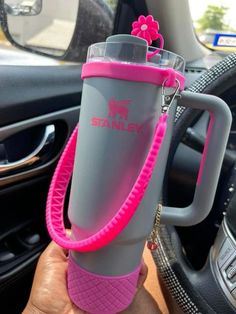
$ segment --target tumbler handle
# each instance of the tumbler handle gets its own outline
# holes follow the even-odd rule
[[[178,105],[208,111],[210,115],[210,121],[207,132],[207,135],[201,160],[193,201],[191,205],[183,208],[163,207],[161,217],[161,222],[164,224],[169,224],[179,226],[188,226],[197,224],[206,218],[211,210],[213,204],[221,169],[232,120],[230,109],[224,101],[217,97],[212,95],[201,94],[184,91],[182,91],[180,100],[178,101]]]

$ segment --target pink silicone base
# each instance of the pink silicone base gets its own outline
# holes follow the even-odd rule
[[[107,276],[100,276],[85,270],[75,263],[72,257],[70,255],[68,270],[68,279],[67,277],[69,295],[74,304],[82,310],[92,314],[115,314],[127,308],[131,303],[134,297],[140,270],[140,266],[133,272],[127,275],[121,276],[115,276],[111,277]]]

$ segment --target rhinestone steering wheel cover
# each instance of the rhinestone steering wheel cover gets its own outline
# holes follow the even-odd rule
[[[198,313],[219,313],[217,308],[214,308],[214,304],[209,304],[202,294],[203,291],[198,291],[191,283],[186,273],[183,261],[180,258],[180,253],[174,244],[174,236],[179,241],[177,233],[174,227],[170,227],[162,226],[158,239],[159,248],[153,252],[153,257],[158,269],[159,273],[166,285],[170,293],[184,313],[189,313],[193,314]],[[214,95],[219,96],[234,86],[236,81],[236,53],[232,53],[223,59],[209,70],[205,72],[198,80],[194,82],[188,90],[192,92],[213,94]],[[173,161],[176,150],[184,134],[189,126],[200,117],[201,111],[189,108],[177,107],[176,122],[174,129],[167,167],[166,176],[164,182],[164,189],[167,185],[168,174]],[[165,189],[163,193],[164,204],[167,199],[167,194]]]

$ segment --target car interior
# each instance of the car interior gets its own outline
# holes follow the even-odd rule
[[[217,96],[226,102],[232,114],[232,124],[214,200],[210,213],[202,222],[191,226],[178,226],[161,224],[157,236],[158,249],[144,254],[149,266],[148,283],[156,298],[165,296],[160,306],[163,313],[223,313],[227,314],[236,313],[236,165],[235,161],[236,153],[236,110],[236,50],[214,50],[201,43],[194,30],[189,0],[118,0],[114,1],[96,0],[76,0],[71,6],[67,0],[57,0],[58,6],[63,4],[71,15],[71,22],[66,26],[66,39],[61,35],[60,12],[54,18],[56,22],[52,25],[47,24],[44,31],[39,32],[29,40],[27,36],[37,23],[37,18],[46,7],[54,6],[50,14],[56,14],[54,4],[48,0],[34,1],[30,12],[27,7],[18,7],[11,4],[15,1],[0,0],[0,11],[1,29],[8,43],[7,49],[19,50],[25,53],[24,64],[20,65],[10,58],[0,65],[1,91],[0,104],[0,257],[0,289],[1,313],[17,314],[22,312],[28,300],[38,258],[50,241],[45,222],[45,210],[49,186],[56,166],[66,144],[79,120],[83,81],[81,77],[82,66],[86,59],[88,47],[97,42],[104,42],[110,34],[130,34],[132,24],[141,15],[146,16],[150,14],[159,22],[160,32],[165,40],[164,48],[183,57],[186,62],[184,74],[186,78],[185,90],[195,93],[201,93]],[[175,121],[162,189],[161,200],[163,205],[177,207],[186,207],[193,201],[199,169],[210,119],[208,112],[179,105],[176,110]],[[44,46],[39,44],[47,31],[49,35],[49,40]],[[55,37],[55,46],[51,49],[48,42],[53,42],[51,35]],[[66,228],[71,226],[65,211]],[[23,27],[22,21],[28,18],[28,27]],[[34,65],[30,64],[31,57],[33,53],[35,60]],[[68,205],[69,193],[68,188],[65,209]],[[152,46],[158,46],[158,42],[154,41]],[[27,35],[20,37],[20,32]]]

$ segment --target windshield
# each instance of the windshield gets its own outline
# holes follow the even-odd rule
[[[194,26],[196,34],[200,42],[209,48],[215,50],[232,51],[236,51],[236,20],[235,16],[236,12],[236,0],[189,0],[190,8]]]

